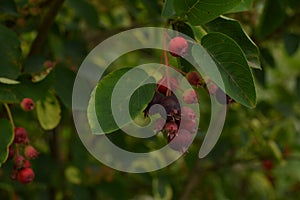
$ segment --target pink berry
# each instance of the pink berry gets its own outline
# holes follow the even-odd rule
[[[184,129],[189,131],[191,133],[196,133],[198,127],[197,123],[195,119],[190,120],[186,119],[182,119],[180,123],[180,129]]]
[[[16,127],[14,130],[14,143],[24,143],[28,141],[27,133],[25,129],[22,127]]]
[[[169,43],[169,50],[171,55],[175,57],[185,56],[187,54],[188,48],[188,44],[187,40],[182,37],[178,36],[179,37],[172,38]]]
[[[31,165],[29,160],[25,160],[23,166],[23,168],[30,168],[31,166]]]
[[[216,93],[218,89],[218,87],[215,83],[211,82],[207,84],[207,87],[210,94],[212,95],[216,94]]]
[[[16,169],[24,168],[23,167],[25,161],[25,158],[23,156],[19,155],[15,157],[14,161],[14,165]]]
[[[172,122],[168,122],[165,126],[165,129],[168,134],[176,134],[178,130],[178,126],[177,125],[175,122],[171,121]]]
[[[188,104],[193,104],[198,103],[198,97],[196,91],[193,89],[189,89],[185,91],[183,95],[183,101]]]
[[[30,111],[34,109],[34,103],[32,99],[30,98],[25,98],[21,101],[21,105],[20,103],[22,109],[25,111]]]
[[[24,151],[24,153],[25,157],[29,159],[33,159],[37,157],[39,153],[38,152],[33,146],[30,145],[26,147]]]
[[[195,71],[191,71],[187,73],[186,76],[187,79],[190,84],[196,86],[200,86],[202,84],[202,80],[199,74],[197,74],[199,73]]]
[[[173,137],[169,142],[169,147],[173,149],[182,153],[185,153],[187,150],[190,144],[192,143],[193,139],[193,135],[189,133],[189,131],[182,129],[181,128],[178,132],[178,134]]]
[[[17,178],[20,183],[25,184],[31,183],[34,179],[35,175],[32,169],[30,168],[24,168],[20,170],[17,175]]]
[[[183,119],[188,120],[194,120],[196,119],[196,115],[193,109],[189,108],[191,107],[184,106],[182,110],[182,121]]]

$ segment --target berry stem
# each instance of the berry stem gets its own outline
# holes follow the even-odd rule
[[[4,103],[4,106],[5,108],[10,122],[13,130],[15,129],[15,125],[13,119],[11,111],[8,105],[9,104]]]
[[[166,67],[166,72],[167,88],[171,88],[170,87],[169,74],[169,65],[168,60],[166,43],[167,33],[164,33],[164,49],[163,51],[164,59]],[[170,96],[171,94],[170,90],[168,89],[167,89],[166,96]]]

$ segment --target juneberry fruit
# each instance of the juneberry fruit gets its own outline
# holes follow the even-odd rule
[[[17,169],[23,168],[24,163],[26,159],[22,156],[20,155],[19,155],[15,157],[14,162],[14,167]]]
[[[176,135],[169,141],[169,147],[173,149],[182,153],[185,153],[187,150],[189,146],[192,142],[193,138],[193,135],[189,133],[190,132],[184,129],[180,129]]]
[[[30,168],[31,166],[31,165],[29,160],[25,160],[23,166],[23,168]]]
[[[196,131],[198,127],[197,128],[197,123],[195,119],[189,119],[191,120],[186,119],[182,119],[180,122],[180,129],[184,129],[189,131],[191,133],[196,133]]]
[[[188,44],[187,40],[182,37],[178,36],[179,37],[172,38],[169,43],[169,50],[171,55],[175,57],[184,56],[187,54],[188,48]]]
[[[165,95],[166,95],[168,89],[167,85],[168,87],[167,81],[169,81],[169,85],[170,87],[169,89],[173,91],[177,89],[179,85],[179,83],[177,79],[173,77],[169,77],[168,79],[165,77],[163,77],[158,81],[157,86],[157,90],[161,93]]]
[[[9,146],[9,152],[7,160],[9,160],[13,158],[15,154],[14,148],[11,146]]]
[[[263,168],[268,171],[272,169],[273,168],[273,164],[272,160],[267,160],[269,159],[265,160],[264,160],[262,164],[263,164]]]
[[[168,116],[172,116],[179,115],[180,113],[180,104],[177,98],[178,97],[172,96],[167,96],[162,100],[161,104],[165,109],[167,113]]]
[[[198,103],[198,99],[197,94],[195,90],[191,88],[191,89],[186,90],[183,95],[183,101],[188,104],[193,104]]]
[[[187,79],[190,84],[196,86],[200,86],[202,84],[202,80],[199,74],[197,74],[199,73],[195,71],[191,71],[187,73],[186,76]]]
[[[34,101],[30,98],[24,98],[21,102],[20,104],[22,109],[25,111],[30,111],[34,109]]]
[[[20,170],[19,169],[17,176],[18,181],[23,184],[27,184],[32,182],[34,179],[35,175],[32,169],[30,168],[24,168]]]
[[[37,157],[39,153],[38,152],[33,146],[29,145],[24,149],[24,154],[26,158],[31,159],[33,159]]]
[[[166,123],[165,127],[165,131],[169,134],[176,134],[178,130],[178,126],[177,125],[174,121],[169,121],[171,122]]]
[[[196,119],[196,115],[193,109],[189,108],[191,107],[184,106],[182,110],[182,119],[189,120],[194,120]]]
[[[215,95],[218,89],[218,87],[215,83],[211,82],[207,84],[207,88],[209,92],[211,95]]]
[[[22,127],[16,127],[14,130],[14,143],[24,143],[28,141],[27,133],[25,129]]]

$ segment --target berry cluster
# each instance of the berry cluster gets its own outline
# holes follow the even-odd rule
[[[194,111],[189,105],[199,103],[198,95],[194,89],[192,88],[184,90],[181,101],[174,95],[174,91],[181,88],[178,80],[167,73],[158,81],[154,97],[153,98],[144,111],[145,116],[159,114],[162,118],[157,119],[154,125],[154,130],[156,133],[160,132],[164,133],[167,138],[169,147],[182,153],[186,152],[193,139],[193,135],[198,131],[198,120]],[[217,85],[207,78],[205,84],[203,79],[197,71],[191,71],[187,73],[181,72],[193,87],[205,87],[209,93],[215,96],[219,103],[224,104],[231,104],[233,101],[230,97],[226,95],[226,103],[222,99],[225,94]],[[188,52],[188,44],[187,40],[179,36],[170,40],[169,45],[169,51],[172,56],[177,57],[181,56],[182,57],[186,56]],[[183,102],[187,106],[181,106]],[[167,61],[165,65],[169,65]],[[161,106],[153,106],[157,104]],[[167,60],[166,55],[164,60]]]
[[[23,127],[15,127],[14,130],[14,137],[13,144],[9,146],[9,153],[7,161],[8,160],[13,160],[14,162],[14,166],[11,175],[11,179],[14,180],[18,180],[20,183],[25,184],[31,183],[34,179],[35,175],[33,169],[32,171],[30,160],[34,159],[38,156],[38,152],[30,143],[27,132]],[[32,99],[28,98],[24,98],[21,102],[20,107],[25,111],[29,111],[34,109],[34,103]]]

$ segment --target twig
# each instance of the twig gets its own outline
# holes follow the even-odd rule
[[[43,19],[42,18],[41,23],[37,30],[38,32],[36,37],[31,46],[30,52],[29,52],[28,56],[30,56],[36,54],[41,51],[42,48],[47,36],[47,34],[51,27],[60,8],[65,0],[55,0],[51,1],[49,8]]]

